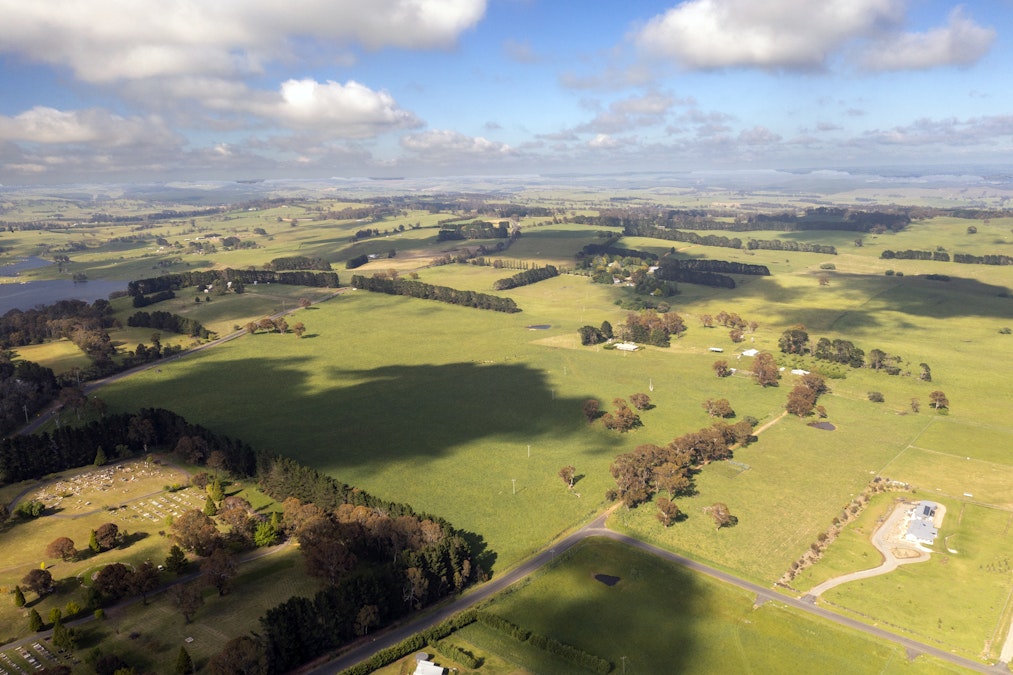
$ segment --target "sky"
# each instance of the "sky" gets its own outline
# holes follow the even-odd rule
[[[899,166],[1013,165],[1013,0],[982,0],[961,4],[940,0],[285,0],[0,0],[0,184],[354,177],[498,175]]]

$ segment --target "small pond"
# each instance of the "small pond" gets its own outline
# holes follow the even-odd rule
[[[594,578],[598,581],[610,587],[616,585],[620,581],[620,577],[611,575],[604,574],[598,573],[600,574],[595,574]]]
[[[536,325],[531,325],[527,326],[527,330],[547,330],[551,328],[551,325],[547,324],[540,324]]]
[[[818,422],[811,422],[808,426],[818,429],[832,431],[837,429],[832,423],[824,421]]]

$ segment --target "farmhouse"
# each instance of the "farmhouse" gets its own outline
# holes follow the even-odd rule
[[[434,662],[420,658],[417,662],[416,668],[413,672],[413,675],[444,675],[444,668],[437,666]]]
[[[615,344],[615,348],[621,351],[625,351],[630,352],[637,351],[638,347],[635,343],[623,342]]]
[[[930,545],[934,543],[939,532],[934,525],[934,519],[938,505],[930,501],[924,500],[917,503],[911,513],[905,537],[907,540]]]
[[[755,357],[758,353],[759,355],[759,350],[750,348],[752,349],[743,350],[741,354],[744,356],[751,357]]]

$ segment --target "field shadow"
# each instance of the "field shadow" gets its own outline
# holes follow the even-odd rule
[[[534,580],[530,589],[521,587],[502,609],[495,602],[489,610],[527,629],[571,645],[613,662],[613,673],[681,672],[692,671],[697,653],[698,621],[713,621],[705,587],[700,585],[695,575],[681,566],[603,538],[590,538],[554,562],[548,580]],[[546,592],[546,585],[553,585],[554,591]]]
[[[983,282],[976,279],[951,276],[949,281],[930,280],[923,275],[888,277],[881,275],[843,274],[839,272],[833,276],[833,291],[836,298],[844,297],[852,300],[855,306],[838,309],[827,307],[815,277],[811,288],[783,286],[776,277],[734,277],[741,282],[734,290],[715,289],[730,299],[737,297],[760,299],[769,302],[775,297],[777,303],[770,306],[770,314],[780,312],[779,323],[792,324],[801,322],[809,326],[831,327],[845,316],[849,328],[873,329],[883,327],[883,322],[875,316],[880,310],[908,315],[912,322],[907,326],[915,326],[919,318],[943,319],[980,316],[1013,320],[1013,291],[1007,287]]]
[[[365,370],[331,370],[331,376],[338,381],[355,381],[354,385],[329,392],[328,397],[335,405],[336,423],[343,424],[352,441],[372,448],[372,457],[402,458],[406,456],[435,457],[452,448],[484,438],[508,442],[524,442],[536,437],[565,437],[585,427],[586,422],[580,411],[584,399],[557,397],[549,385],[544,372],[519,364],[496,364],[453,363],[437,365],[394,365]]]
[[[189,392],[180,411],[190,419],[264,449],[274,449],[336,476],[352,466],[381,469],[389,462],[408,460],[419,462],[440,458],[456,448],[486,439],[495,440],[487,451],[497,453],[501,445],[568,438],[588,427],[580,408],[586,397],[562,397],[551,388],[544,371],[521,364],[480,364],[467,362],[432,365],[392,365],[360,370],[335,368],[325,371],[330,384],[322,390],[299,365],[310,360],[260,357],[237,362],[204,362],[169,377],[176,397],[166,401],[166,381],[155,379],[131,383],[130,398],[137,401],[165,401],[167,408],[179,407],[180,392]],[[617,438],[611,443],[599,439],[594,445],[601,452],[611,452],[611,446],[622,440]],[[221,400],[230,401],[227,407],[212,405]],[[207,386],[215,382],[213,393]]]

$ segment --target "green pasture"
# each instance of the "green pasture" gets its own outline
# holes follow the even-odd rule
[[[918,448],[910,447],[894,459],[884,470],[891,477],[907,482],[926,493],[966,498],[975,502],[1013,510],[1013,467],[1007,465]]]
[[[821,600],[857,614],[864,620],[891,627],[918,640],[950,649],[970,658],[997,658],[1008,626],[1007,605],[1013,591],[1013,573],[1010,566],[1009,512],[931,494],[918,493],[946,505],[947,513],[929,561],[902,566],[890,574],[847,583],[825,592]]]
[[[125,326],[130,316],[139,311],[151,312],[164,311],[195,319],[208,329],[222,336],[232,333],[235,326],[245,326],[250,320],[257,320],[276,313],[298,307],[300,299],[306,298],[316,303],[334,293],[335,289],[306,287],[277,284],[251,284],[244,287],[244,292],[239,294],[211,295],[212,301],[206,302],[208,295],[198,293],[196,287],[186,288],[176,292],[175,298],[141,308],[134,308],[129,297],[112,300],[116,318]],[[144,343],[149,343],[152,329],[140,329],[146,332]],[[290,325],[300,319],[288,317]],[[173,336],[163,332],[163,340]],[[201,302],[194,302],[199,295]],[[117,333],[110,333],[115,338]]]
[[[1003,426],[1007,419],[997,418],[992,425],[980,425],[967,422],[954,416],[934,416],[932,423],[913,443],[917,448],[951,454],[961,458],[968,458],[1003,465],[1013,465],[1013,453],[1010,449],[1013,445],[1013,426]]]
[[[871,543],[871,537],[889,514],[899,499],[913,499],[917,497],[906,493],[886,492],[873,495],[859,517],[849,523],[843,528],[838,536],[826,549],[820,560],[803,571],[791,583],[792,587],[804,592],[829,579],[852,572],[877,567],[882,563],[883,557]]]
[[[954,667],[923,657],[910,661],[902,648],[836,626],[771,601],[756,608],[754,595],[605,539],[588,540],[527,583],[496,598],[488,609],[531,631],[546,635],[613,661],[616,672],[622,672],[624,659],[627,673],[804,672],[893,673],[906,672],[960,672]],[[527,645],[503,638],[478,623],[457,632],[450,640],[473,645],[479,654],[492,652],[526,672],[580,673],[576,668]],[[620,578],[613,587],[595,579],[595,575],[608,575]]]
[[[768,498],[753,486],[744,500],[737,486],[712,487],[706,469],[700,477],[702,507],[720,497],[753,505],[761,521],[765,498],[806,512],[786,538],[779,529],[745,535],[756,523],[714,536],[707,526],[676,546],[760,579],[775,580],[853,494],[919,435],[936,413],[928,408],[928,393],[940,387],[951,399],[951,419],[994,423],[1002,408],[1001,400],[980,395],[981,375],[1004,338],[994,327],[1013,306],[969,281],[954,301],[943,296],[927,301],[917,299],[932,281],[867,274],[840,276],[821,288],[812,271],[826,256],[764,251],[750,257],[761,263],[787,257],[800,271],[746,279],[733,291],[683,284],[671,303],[686,319],[690,330],[669,349],[650,349],[630,355],[579,347],[575,330],[584,323],[621,322],[626,314],[612,303],[623,292],[571,274],[506,292],[525,311],[504,315],[416,300],[353,293],[293,316],[307,325],[308,337],[258,335],[115,385],[104,394],[116,407],[151,400],[261,447],[278,448],[365,489],[445,515],[457,525],[485,536],[504,562],[513,562],[592,511],[611,480],[606,470],[613,456],[645,442],[661,443],[711,423],[700,405],[708,398],[727,397],[738,414],[767,420],[781,412],[791,379],[777,389],[761,390],[744,376],[718,381],[710,367],[716,359],[747,369],[749,360],[736,358],[740,348],[776,350],[781,330],[797,322],[809,326],[811,337],[846,337],[865,349],[880,348],[903,357],[911,377],[853,370],[845,380],[832,380],[833,396],[823,401],[842,431],[826,434],[789,419],[772,430],[797,429],[783,440],[801,484],[782,479]],[[605,403],[651,387],[656,408],[643,414],[644,427],[623,437],[580,423],[579,402],[593,396]],[[451,265],[421,270],[422,282],[485,291],[511,271],[467,265]],[[732,344],[725,328],[701,329],[697,317],[725,310],[759,322],[760,328],[740,345]],[[579,506],[570,494],[555,494],[558,467],[572,462],[586,477]],[[558,519],[529,530],[525,512],[546,495],[561,506]],[[849,462],[828,464],[826,456],[805,456],[805,437],[843,449]],[[734,550],[779,537],[780,550],[759,564]],[[922,360],[933,366],[933,383],[917,380]],[[943,333],[970,336],[971,343],[939,342]],[[883,392],[886,404],[869,403],[868,391]],[[923,411],[910,413],[910,399],[919,398]],[[527,444],[544,450],[527,461]],[[216,383],[212,397],[201,395],[209,381]],[[452,489],[433,489],[429,476]],[[526,330],[537,323],[552,326],[546,331]],[[758,453],[766,439],[744,453]]]
[[[749,467],[724,464],[705,466],[695,478],[698,495],[677,500],[678,506],[688,518],[666,529],[655,518],[656,509],[649,503],[632,510],[616,511],[614,527],[664,547],[683,552],[762,584],[770,584],[777,580],[863,488],[901,451],[925,423],[915,416],[903,417],[878,412],[872,403],[839,399],[832,395],[821,398],[837,431],[829,431],[808,427],[805,421],[788,415],[760,434],[758,442],[735,451],[734,461]],[[718,531],[704,509],[716,502],[724,502],[738,519],[738,525]]]
[[[60,374],[68,372],[75,368],[87,368],[91,363],[90,359],[72,342],[66,338],[46,343],[22,346],[15,349],[15,359],[22,359],[41,364],[52,369],[55,373]]]

